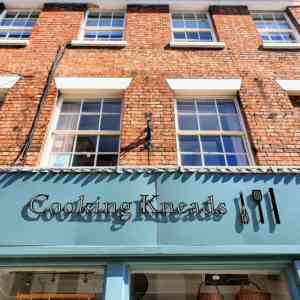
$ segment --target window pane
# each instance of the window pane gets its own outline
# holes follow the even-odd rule
[[[291,33],[283,33],[282,35],[284,40],[287,42],[294,42],[296,41],[295,36]]]
[[[119,101],[104,101],[103,105],[103,109],[102,112],[105,113],[120,113],[121,111],[121,102]]]
[[[99,25],[100,26],[107,27],[111,26],[112,18],[112,17],[111,13],[102,13],[100,18]]]
[[[92,40],[96,39],[97,35],[97,32],[86,32],[84,36],[84,39]]]
[[[101,136],[99,142],[98,152],[119,152],[119,136]]]
[[[178,125],[180,130],[198,130],[198,127],[196,115],[179,115],[178,118]]]
[[[113,166],[117,165],[118,159],[118,155],[108,154],[100,154],[102,155],[98,155],[97,160],[97,166]]]
[[[95,155],[93,154],[79,154],[81,155],[75,154],[73,158],[73,161],[72,166],[76,167],[89,166],[94,166],[95,159]]]
[[[200,152],[200,145],[198,136],[179,136],[179,140],[180,150],[182,152]]]
[[[63,103],[61,111],[64,112],[71,113],[75,113],[80,111],[80,107],[81,103],[77,101],[78,102],[68,102],[67,101],[63,102]]]
[[[203,41],[212,41],[213,39],[211,32],[201,32],[199,33],[200,35],[200,40]]]
[[[177,102],[177,110],[178,112],[191,113],[195,113],[195,111],[196,113],[195,106],[194,102]]]
[[[176,40],[186,40],[186,37],[184,32],[173,32],[174,38]]]
[[[172,22],[174,28],[184,28],[184,21],[181,19],[173,19]]]
[[[238,165],[242,166],[249,165],[249,163],[246,155],[227,155],[227,161],[229,166],[238,166]]]
[[[101,108],[101,104],[98,100],[98,102],[86,101],[85,103],[84,101],[82,108],[82,112],[95,112],[99,113]]]
[[[98,21],[99,15],[97,14],[92,14],[90,13],[86,23],[87,26],[96,26],[98,25]]]
[[[241,131],[241,128],[239,120],[238,115],[224,115],[220,117],[222,118],[221,119],[222,129],[226,131]]]
[[[286,22],[282,23],[278,23],[279,30],[280,29],[290,29],[290,27],[288,23]]]
[[[241,137],[227,136],[223,136],[223,141],[225,149],[225,152],[229,152],[242,153],[246,152],[245,149],[244,145],[243,140]]]
[[[102,115],[101,122],[101,130],[116,130],[116,131],[120,130],[120,115],[118,114],[116,115]]]
[[[207,166],[224,166],[225,164],[225,160],[224,155],[204,155],[204,164]]]
[[[198,23],[197,23],[195,19],[195,21],[191,20],[187,20],[185,23],[185,27],[190,29],[197,28],[198,28]]]
[[[26,21],[28,19],[20,19],[18,18],[17,20],[16,18],[12,24],[12,26],[19,27],[17,26],[21,27],[25,27]]]
[[[5,38],[7,36],[8,32],[1,32],[0,30],[0,38]]]
[[[114,16],[112,24],[113,27],[123,27],[124,23],[124,19],[123,16]]]
[[[203,152],[223,152],[222,147],[221,140],[219,136],[202,136],[201,139],[202,146],[203,150]]]
[[[52,149],[52,152],[72,152],[74,141],[74,136],[72,135],[56,135],[54,141]]]
[[[77,139],[75,150],[75,152],[96,152],[97,136],[78,136]]]
[[[282,34],[272,33],[270,35],[272,41],[278,42],[282,42],[283,41],[283,37],[280,35]]]
[[[216,113],[216,107],[214,102],[212,101],[207,101],[209,102],[200,101],[202,102],[197,102],[197,108],[199,113]]]
[[[219,130],[219,124],[218,120],[217,115],[201,115],[199,116],[200,126],[200,130]]]
[[[18,31],[14,32],[10,32],[8,36],[8,37],[13,39],[17,39],[21,38],[22,34],[22,32],[16,32]]]
[[[181,161],[182,165],[191,166],[201,166],[202,164],[201,157],[200,153],[199,155],[195,154],[184,154],[182,155],[181,156]]]
[[[70,164],[71,154],[55,154],[50,156],[50,161],[49,163],[51,167],[64,168],[69,166]]]
[[[79,127],[79,130],[98,130],[99,128],[99,115],[81,115]]]
[[[75,130],[77,129],[78,119],[79,116],[76,114],[71,114],[69,115],[62,115],[60,116],[58,121],[57,128],[59,130]]]
[[[2,20],[1,21],[0,25],[3,26],[10,26],[12,23],[13,19],[9,18],[6,18]]]
[[[28,19],[25,26],[30,28],[33,27],[36,22],[36,19]]]
[[[218,101],[217,104],[219,112],[220,113],[237,113],[235,106],[236,105],[232,102],[231,101],[229,102]]]
[[[19,270],[17,271],[12,269],[2,270],[1,269],[0,276],[1,300],[14,299],[36,299],[40,300],[44,299],[51,300],[57,299],[62,300],[67,298],[72,300],[76,299],[85,300],[83,299],[97,300],[101,300],[102,298],[104,278],[102,266],[98,270],[86,268],[82,269],[78,268],[78,271],[74,269],[68,271],[65,269],[60,273],[61,268],[49,270],[49,268],[27,269]],[[68,213],[64,214],[55,209],[58,215],[54,216],[50,216],[47,220],[65,220],[65,222],[72,221],[72,217],[75,217],[75,204],[73,207],[73,213]],[[60,219],[63,214],[66,219]]]
[[[187,38],[189,41],[198,41],[199,39],[199,33],[197,32],[186,32]]]
[[[122,40],[123,36],[123,32],[121,31],[114,31],[113,33],[112,31],[110,36],[112,40]]]
[[[110,32],[104,31],[102,32],[98,32],[97,37],[97,39],[102,40],[108,40],[110,37]]]

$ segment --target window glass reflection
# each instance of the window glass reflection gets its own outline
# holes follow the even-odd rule
[[[290,300],[289,292],[285,273],[274,271],[259,272],[253,271],[235,271],[232,273],[225,271],[220,272],[214,271],[204,273],[193,271],[185,273],[180,271],[172,273],[170,272],[162,272],[138,273],[132,274],[131,283],[131,300],[190,300]]]
[[[70,272],[42,271],[24,271],[20,272],[2,271],[0,273],[0,300],[7,300],[11,299],[24,300],[68,300],[102,300],[103,284],[103,270],[98,271]]]

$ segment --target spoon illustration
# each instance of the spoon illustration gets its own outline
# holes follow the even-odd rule
[[[262,199],[263,199],[261,190],[253,190],[252,193],[252,198],[257,204],[259,212],[260,223],[263,224],[264,224],[264,219],[261,203]]]

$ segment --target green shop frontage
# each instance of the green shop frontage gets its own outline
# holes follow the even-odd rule
[[[232,300],[291,300],[300,299],[300,173],[298,169],[234,169],[226,170],[118,169],[89,170],[3,169],[0,174],[0,300],[78,299],[87,300]]]

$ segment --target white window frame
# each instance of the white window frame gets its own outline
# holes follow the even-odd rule
[[[210,14],[209,12],[205,11],[196,11],[174,10],[169,13],[169,19],[170,23],[171,33],[170,47],[177,48],[185,47],[192,48],[208,48],[221,49],[225,48],[225,43],[223,42],[218,42],[217,38]],[[207,17],[210,28],[174,28],[173,26],[172,15],[177,13],[180,14],[190,13],[195,14],[203,14]],[[212,41],[190,41],[186,40],[182,41],[178,41],[174,39],[174,32],[210,32],[212,35]]]
[[[205,11],[173,11],[169,13],[170,17],[170,21],[172,34],[172,42],[179,42],[174,39],[174,32],[211,32],[212,36],[212,41],[210,42],[217,42],[216,36],[214,30],[214,29],[209,12]],[[206,15],[210,27],[209,29],[203,28],[174,28],[173,25],[172,19],[172,15],[177,13],[180,14],[201,14]],[[192,43],[192,41],[185,40],[186,43]],[[200,40],[199,43],[201,43]]]
[[[89,31],[95,31],[99,32],[104,31],[121,31],[123,32],[121,41],[124,41],[125,39],[126,18],[126,12],[121,10],[95,10],[87,10],[84,17],[84,21],[82,26],[79,38],[82,41],[86,41],[84,38],[84,34]],[[123,27],[114,27],[110,26],[102,27],[96,27],[86,26],[87,22],[89,13],[112,13],[112,17],[114,13],[120,13],[124,14],[124,22]],[[101,40],[97,40],[97,39],[93,41],[99,41],[104,42]],[[106,40],[110,42],[115,40]]]
[[[263,43],[268,44],[274,43],[278,44],[287,43],[292,44],[299,43],[300,41],[300,35],[299,33],[290,19],[286,12],[282,11],[252,11],[251,14],[254,24],[255,23],[254,19],[253,19],[254,15],[264,15],[268,14],[273,16],[274,18],[274,15],[283,15],[286,21],[290,27],[290,29],[258,29],[256,26],[257,31],[259,32],[261,38],[261,32],[262,33],[291,33],[295,37],[295,41],[294,42],[290,42],[286,41],[286,42],[267,41],[263,41],[262,38],[261,39]]]
[[[238,101],[236,96],[188,96],[184,97],[180,96],[177,96],[174,101],[175,113],[176,142],[177,155],[177,159],[180,166],[191,168],[214,167],[227,167],[236,168],[241,167],[254,166],[255,162],[254,157],[251,151],[251,147],[249,137],[241,112]],[[198,137],[203,136],[240,136],[243,140],[249,165],[243,166],[228,166],[225,152],[221,152],[223,153],[226,165],[208,166],[204,164],[204,153],[200,142],[200,147],[202,164],[201,166],[189,165],[182,165],[179,137],[183,135],[193,135]],[[230,100],[234,103],[240,123],[242,131],[235,131],[209,130],[205,131],[201,130],[179,130],[178,118],[177,101],[198,101],[207,100],[213,101],[214,100],[218,101]],[[222,148],[224,148],[223,142],[221,138]],[[217,114],[219,122],[220,124],[219,114]],[[215,154],[221,154],[220,152]]]
[[[30,39],[32,31],[36,23],[31,27],[17,26],[0,26],[0,30],[1,32],[4,31],[10,32],[19,31],[29,32],[30,35],[28,39],[14,39],[6,37],[7,38],[0,38],[0,41],[4,41],[9,43],[11,41],[20,41],[20,43],[25,42],[26,42]],[[40,15],[40,11],[39,10],[31,9],[6,9],[8,10],[4,10],[0,15],[0,21],[4,18],[8,12],[17,12],[18,14],[25,11],[31,13],[36,12]],[[39,17],[39,15],[36,20],[37,21]]]
[[[53,116],[50,120],[48,129],[47,136],[44,148],[42,152],[41,161],[41,167],[48,167],[55,168],[59,169],[61,167],[50,167],[50,154],[51,156],[55,135],[58,134],[62,134],[78,135],[78,130],[65,130],[67,131],[60,130],[56,130],[56,128],[59,118],[63,102],[66,101],[81,101],[85,99],[91,100],[108,99],[113,99],[121,101],[120,126],[120,131],[96,130],[85,130],[84,134],[80,134],[80,136],[85,135],[114,135],[119,136],[119,145],[117,163],[115,167],[119,165],[120,161],[121,139],[122,126],[123,110],[123,104],[122,97],[118,96],[103,96],[75,95],[71,95],[65,96],[61,95],[58,99],[53,112]],[[115,166],[81,166],[75,167],[71,166],[63,167],[62,169],[76,168],[80,169],[93,168],[93,169],[100,168],[109,168]],[[72,153],[73,155],[76,143],[74,142]],[[98,143],[97,141],[96,149],[97,151]],[[80,121],[80,117],[78,121]]]
[[[82,22],[80,32],[78,37],[77,40],[73,40],[71,41],[71,45],[77,47],[95,47],[99,46],[101,47],[105,46],[112,47],[125,47],[128,45],[125,39],[126,29],[126,22],[127,16],[126,11],[120,10],[87,10],[85,14],[84,20]],[[108,13],[123,13],[124,15],[124,22],[123,27],[97,27],[97,29],[94,29],[95,27],[86,26],[87,22],[88,16],[90,12],[103,13],[107,12]],[[85,40],[84,37],[85,33],[87,29],[90,31],[118,31],[122,30],[123,31],[122,40],[97,40],[99,39],[91,40]]]

